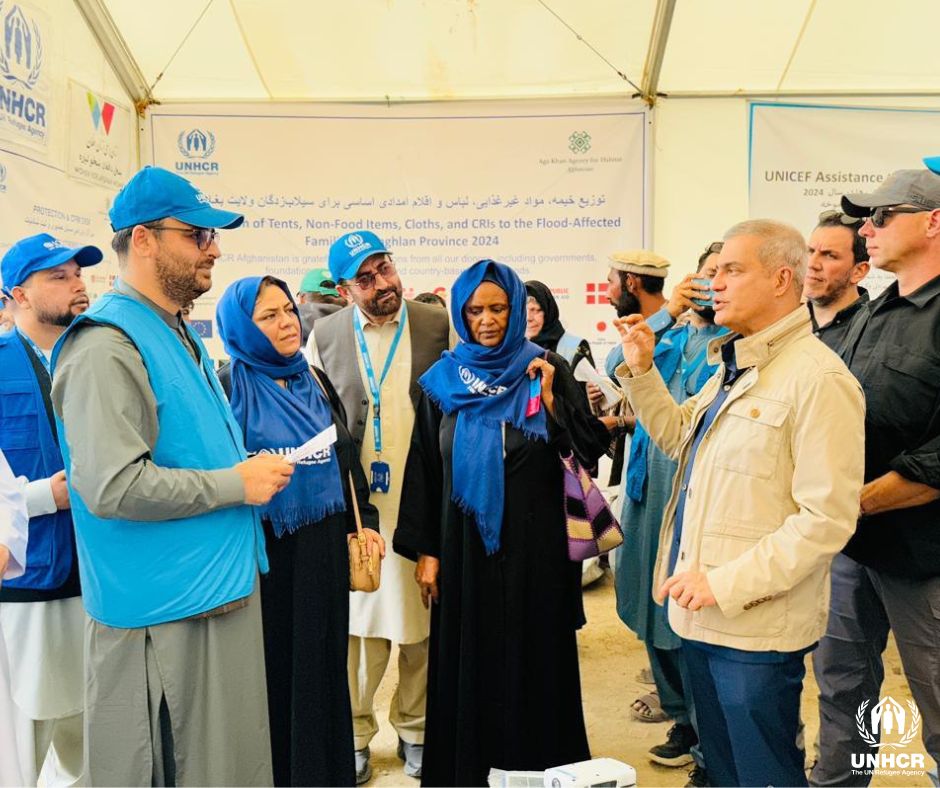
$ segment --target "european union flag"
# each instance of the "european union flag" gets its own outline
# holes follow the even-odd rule
[[[213,335],[213,320],[192,320],[190,323],[191,328],[203,339],[211,338]]]

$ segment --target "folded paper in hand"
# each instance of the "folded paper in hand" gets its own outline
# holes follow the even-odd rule
[[[295,464],[332,445],[337,442],[337,433],[335,423],[300,446],[293,450],[285,456],[286,461],[292,464]]]

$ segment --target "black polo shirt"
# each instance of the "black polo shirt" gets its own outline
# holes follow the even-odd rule
[[[807,306],[811,317],[813,333],[831,349],[835,352],[839,351],[848,332],[853,318],[865,303],[869,302],[868,292],[863,288],[858,288],[859,298],[851,304],[838,312],[830,323],[824,326],[819,325],[815,316],[813,304],[808,301]]]
[[[871,481],[892,470],[908,479],[940,489],[940,275],[907,296],[900,296],[896,281],[883,294],[860,309],[850,325],[841,356],[863,386],[866,398],[865,482]],[[862,564],[894,574],[920,578],[940,576],[940,500],[923,505],[862,517],[856,533],[844,551]]]

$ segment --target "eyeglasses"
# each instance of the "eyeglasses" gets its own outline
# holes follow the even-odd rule
[[[844,226],[857,229],[864,223],[864,219],[851,216],[839,210],[827,210],[819,214],[818,219],[818,224],[833,224],[837,221]]]
[[[359,275],[352,280],[358,288],[365,291],[370,290],[374,287],[377,277],[380,276],[387,281],[392,276],[396,274],[396,269],[392,261],[386,260],[379,265],[374,273],[367,273]]]
[[[718,254],[722,251],[724,243],[723,241],[716,241],[718,242],[713,242],[706,247],[704,254],[708,255],[713,254]]]
[[[143,225],[150,229],[155,230],[164,230],[181,232],[193,239],[200,251],[207,251],[213,242],[218,242],[220,235],[219,231],[215,228],[188,227],[184,228],[170,227],[157,224],[151,225]]]
[[[895,206],[883,206],[874,209],[869,217],[873,226],[880,229],[885,226],[890,216],[905,213],[910,214],[924,212],[927,210],[915,207]]]

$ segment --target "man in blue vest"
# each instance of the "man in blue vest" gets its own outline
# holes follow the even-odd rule
[[[43,233],[17,241],[3,258],[0,267],[8,297],[15,302],[15,329],[0,336],[0,445],[14,474],[26,481],[25,495],[30,519],[26,573],[0,588],[0,635],[8,653],[8,670],[0,669],[0,681],[8,688],[0,696],[9,708],[2,713],[16,722],[19,783],[34,785],[51,748],[55,753],[61,780],[68,784],[79,782],[83,771],[82,734],[83,683],[82,640],[84,621],[70,505],[51,402],[50,360],[53,346],[73,320],[90,306],[81,269],[99,263],[104,255],[95,246],[69,248],[49,234]]]
[[[160,168],[145,167],[116,196],[109,213],[122,276],[68,331],[53,354],[53,398],[68,475],[88,623],[85,642],[85,744],[90,785],[270,785],[272,779],[265,676],[257,576],[268,569],[256,506],[264,504],[288,484],[292,468],[283,458],[264,454],[246,460],[242,437],[201,340],[182,319],[181,308],[210,289],[212,269],[220,254],[217,228],[237,228],[244,217],[217,209],[188,180]]]

